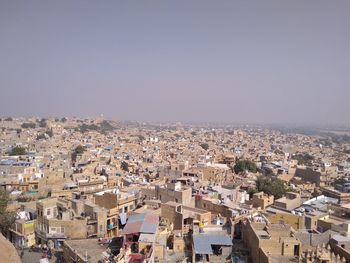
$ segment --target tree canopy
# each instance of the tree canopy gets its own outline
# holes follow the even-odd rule
[[[24,155],[26,154],[26,149],[24,147],[16,146],[13,148],[12,149],[10,153],[11,156],[15,156]]]
[[[103,120],[100,124],[100,128],[104,131],[110,131],[114,130],[114,128],[110,123],[109,121],[105,120]]]
[[[142,135],[137,135],[137,136],[139,140],[140,142],[141,140],[141,142],[145,140],[145,137]]]
[[[314,156],[313,156],[308,153],[300,153],[295,155],[294,156],[293,154],[292,159],[297,160],[299,165],[312,165],[312,161],[314,160]]]
[[[80,155],[84,153],[86,149],[85,148],[84,146],[80,145],[79,145],[75,148],[74,152],[75,154]]]
[[[45,134],[38,134],[36,138],[36,140],[39,140],[46,139],[46,138]]]
[[[35,128],[36,126],[36,124],[31,122],[27,123],[22,123],[21,128],[26,129],[31,128]]]
[[[238,160],[235,165],[234,168],[235,173],[237,174],[241,172],[247,171],[255,173],[257,172],[257,168],[255,162],[248,160]]]
[[[123,161],[121,162],[121,166],[120,166],[122,170],[127,171],[125,172],[129,172],[129,167],[127,162]]]
[[[4,190],[0,190],[0,231],[5,235],[8,230],[14,222],[15,220],[15,214],[12,212],[7,211],[7,208],[9,200],[9,193]]]
[[[105,134],[110,131],[112,131],[115,129],[113,125],[108,121],[107,120],[103,120],[101,123],[97,124],[88,124],[84,123],[79,126],[79,128],[80,132],[85,133],[85,132],[94,131],[101,132],[99,133]]]
[[[46,120],[47,119],[43,118],[39,120],[37,120],[37,121],[39,125],[39,127],[43,128],[47,126]]]
[[[53,137],[53,130],[51,129],[49,129],[45,132],[49,137]]]
[[[262,191],[267,194],[272,195],[277,199],[282,197],[285,195],[286,191],[286,187],[283,181],[277,178],[278,177],[268,176],[259,176],[256,185],[259,192]]]
[[[93,124],[84,124],[86,123],[83,124],[79,126],[79,130],[83,133],[84,133],[88,131],[98,131],[99,129],[99,127],[97,125]]]
[[[209,148],[209,147],[208,143],[203,143],[200,145],[204,150],[208,150]]]

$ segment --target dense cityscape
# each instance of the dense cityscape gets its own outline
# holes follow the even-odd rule
[[[350,258],[350,146],[350,134],[344,129],[291,129],[253,125],[244,125],[122,122],[106,120],[102,117],[85,119],[75,118],[15,118],[7,117],[0,120],[0,151],[1,231],[8,241],[1,241],[1,252],[10,259],[6,262],[22,262],[14,256],[19,255],[23,262],[253,262],[261,263],[272,262],[347,262]]]
[[[350,0],[311,0],[305,1],[281,0],[179,0],[107,1],[85,0],[0,0],[0,263],[350,263],[350,14]]]

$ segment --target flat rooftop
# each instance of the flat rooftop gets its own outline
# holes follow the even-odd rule
[[[99,239],[85,239],[81,240],[66,240],[65,243],[74,250],[75,250],[78,255],[84,259],[86,254],[90,263],[97,263],[98,261],[102,259],[102,253],[107,250],[107,246],[103,246],[99,245],[98,240]]]
[[[323,219],[323,220],[327,222],[332,223],[335,225],[340,225],[347,222],[347,221],[340,218],[334,217],[335,216],[330,216],[330,217]]]

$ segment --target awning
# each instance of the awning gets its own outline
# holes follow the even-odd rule
[[[196,254],[213,254],[212,247],[210,246],[215,245],[228,246],[232,246],[232,242],[231,238],[227,235],[211,234],[198,234],[193,236],[194,249]]]

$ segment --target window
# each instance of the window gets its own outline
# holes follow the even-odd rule
[[[47,215],[49,216],[51,214],[51,210],[49,209],[47,209]]]
[[[128,211],[128,207],[126,205],[124,208],[124,212],[127,213]]]
[[[176,198],[175,197],[175,202],[178,203],[178,199]]]

